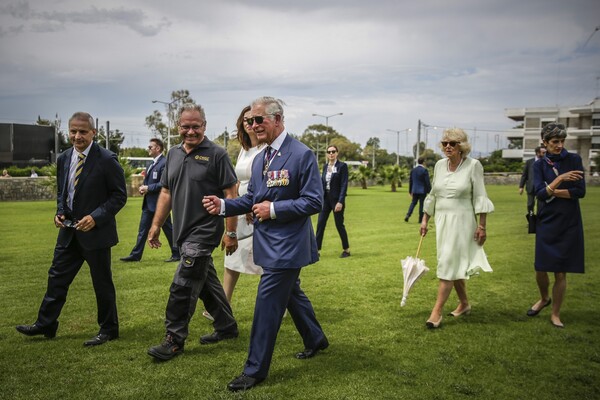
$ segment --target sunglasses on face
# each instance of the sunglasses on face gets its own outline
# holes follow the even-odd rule
[[[259,125],[263,123],[266,117],[267,116],[253,116],[255,117],[250,117],[245,119],[245,122],[250,126],[252,126],[255,122]],[[268,114],[271,115],[273,114]]]
[[[462,142],[452,141],[442,141],[441,143],[442,147],[445,147],[449,145],[452,147],[457,147],[455,146],[459,144]]]
[[[184,125],[179,127],[180,132],[188,132],[190,129],[196,132],[198,132],[202,129],[204,125],[196,125],[190,126]]]
[[[328,150],[327,153],[330,154],[334,154],[338,152],[335,150]]]

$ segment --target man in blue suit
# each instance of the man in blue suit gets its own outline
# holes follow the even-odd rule
[[[419,204],[419,222],[421,222],[423,218],[423,209],[424,201],[431,188],[429,173],[426,167],[423,166],[424,158],[420,156],[417,161],[418,165],[411,170],[409,181],[409,192],[412,198],[412,200],[407,213],[404,219],[407,223],[418,201]]]
[[[119,330],[115,289],[112,278],[111,265],[111,247],[118,243],[117,230],[115,216],[126,203],[127,197],[124,174],[115,154],[99,146],[93,140],[96,134],[93,116],[83,112],[76,112],[69,121],[69,139],[74,146],[60,155],[57,161],[57,209],[54,222],[59,231],[51,267],[48,273],[47,290],[39,310],[36,322],[31,325],[19,325],[15,329],[26,336],[43,335],[48,338],[53,338],[56,334],[59,316],[65,303],[69,287],[85,261],[88,264],[97,301],[99,332],[96,336],[84,343],[85,346],[100,345],[119,336]]]
[[[316,317],[311,303],[300,287],[299,273],[302,267],[318,261],[317,247],[310,216],[319,212],[322,207],[323,189],[316,159],[310,149],[287,133],[284,126],[284,116],[281,101],[271,97],[260,97],[251,104],[251,117],[246,120],[257,135],[259,142],[269,145],[254,160],[247,194],[236,199],[220,199],[215,196],[205,196],[203,203],[208,212],[215,215],[220,214],[227,216],[244,214],[251,211],[254,215],[254,262],[265,270],[259,284],[255,307],[248,357],[242,374],[227,384],[230,391],[248,390],[267,378],[277,336],[286,307],[304,341],[304,350],[296,354],[297,359],[307,359],[328,347],[329,343]]]
[[[543,159],[545,155],[546,151],[545,147],[541,146],[537,146],[535,149],[535,157],[528,159],[525,164],[523,170],[519,185],[519,193],[521,196],[525,187],[527,194],[527,214],[529,215],[534,214],[535,202],[534,174],[534,163],[539,159]]]
[[[164,145],[161,139],[156,138],[152,138],[149,143],[148,150],[149,155],[154,159],[152,165],[147,168],[143,183],[139,189],[139,193],[144,196],[142,207],[142,213],[139,226],[137,241],[129,256],[120,258],[121,261],[128,262],[140,261],[144,250],[145,245],[155,212],[158,198],[162,187],[161,180],[162,174],[165,167],[166,161],[163,155]],[[173,241],[173,229],[170,215],[168,215],[162,228],[171,250],[171,257],[164,261],[169,262],[179,261],[180,257],[179,251],[176,245]]]

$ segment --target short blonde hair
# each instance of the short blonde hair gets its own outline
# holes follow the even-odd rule
[[[471,146],[468,140],[468,136],[464,130],[459,128],[450,128],[443,131],[442,141],[454,141],[459,142],[458,146],[462,159],[466,158],[471,151]],[[440,148],[443,153],[444,147],[440,144]]]

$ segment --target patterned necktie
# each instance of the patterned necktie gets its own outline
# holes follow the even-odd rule
[[[78,157],[78,161],[75,172],[74,179],[74,190],[76,190],[78,185],[79,177],[82,171],[85,157],[85,155],[79,152]]]
[[[265,153],[265,156],[263,170],[263,175],[265,175],[266,174],[270,164],[271,160],[272,152],[273,148],[271,146],[267,146]]]

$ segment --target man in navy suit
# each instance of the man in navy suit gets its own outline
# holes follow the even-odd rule
[[[525,187],[527,194],[527,212],[529,215],[534,214],[535,202],[534,174],[534,163],[539,159],[544,158],[546,151],[545,147],[541,146],[537,146],[535,149],[535,157],[528,159],[525,164],[523,170],[519,185],[519,194],[522,195]]]
[[[121,258],[120,260],[126,262],[140,261],[144,250],[145,244],[152,222],[156,208],[157,202],[162,186],[160,181],[166,163],[165,158],[162,154],[164,147],[163,141],[157,138],[152,138],[149,143],[148,150],[149,155],[154,159],[152,165],[147,168],[143,183],[139,188],[139,193],[143,196],[142,213],[139,226],[137,241],[129,256]],[[179,251],[173,240],[173,231],[171,218],[169,214],[162,228],[171,249],[171,257],[164,261],[169,262],[179,261],[180,257]]]
[[[48,273],[47,290],[40,307],[37,320],[33,325],[19,325],[15,329],[26,336],[43,335],[48,338],[55,337],[58,326],[58,318],[65,303],[69,286],[85,261],[89,266],[93,285],[97,300],[99,332],[94,338],[85,342],[85,346],[99,345],[117,338],[119,333],[115,288],[112,280],[111,263],[111,247],[118,243],[117,230],[115,216],[126,203],[127,197],[124,173],[115,154],[99,146],[92,141],[96,134],[93,116],[83,112],[76,112],[69,121],[69,139],[74,146],[60,155],[57,161],[57,209],[54,222],[59,231],[51,268]]]
[[[418,165],[411,170],[409,181],[409,192],[412,198],[412,200],[407,213],[404,219],[407,223],[418,201],[419,204],[419,222],[421,222],[423,218],[423,209],[424,201],[431,188],[429,173],[426,167],[423,166],[424,158],[420,156],[417,161]]]
[[[254,262],[265,270],[259,284],[255,307],[248,357],[242,374],[227,384],[230,391],[248,390],[267,378],[277,336],[286,307],[304,341],[304,350],[296,354],[297,359],[309,358],[328,347],[329,343],[316,317],[311,303],[300,287],[299,273],[302,267],[318,261],[317,247],[310,216],[319,212],[322,207],[323,191],[317,162],[311,150],[287,133],[284,126],[284,116],[281,101],[271,97],[260,97],[251,104],[251,117],[246,120],[257,135],[259,142],[269,145],[254,160],[247,194],[236,199],[220,199],[214,195],[204,197],[203,203],[208,212],[215,215],[221,214],[227,216],[244,214],[250,212],[254,214],[254,234],[253,238]]]

